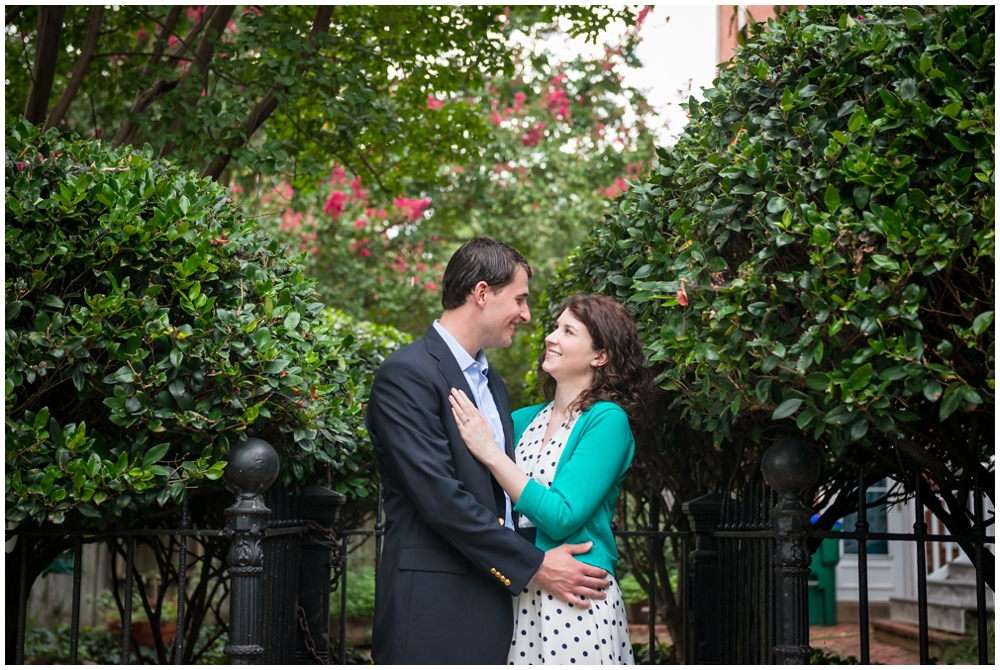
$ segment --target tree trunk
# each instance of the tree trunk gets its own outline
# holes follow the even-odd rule
[[[200,176],[218,180],[230,163],[235,150],[249,142],[254,133],[258,130],[277,107],[279,101],[278,97],[287,87],[279,83],[273,85],[270,89],[259,101],[246,120],[241,125],[239,131],[240,143],[228,145],[202,172]],[[310,36],[310,41],[314,42],[317,36],[328,31],[333,13],[333,7],[329,5],[320,5],[317,9]]]
[[[103,21],[104,7],[99,5],[91,8],[91,20],[84,43],[69,82],[56,104],[51,111],[45,124],[46,129],[60,124],[78,92],[96,52]]]
[[[39,6],[35,59],[32,74],[32,81],[24,113],[25,118],[34,125],[39,125],[44,122],[53,85],[60,48],[61,37],[66,6]]]

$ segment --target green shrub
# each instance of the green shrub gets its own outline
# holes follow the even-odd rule
[[[371,329],[324,310],[312,285],[276,245],[238,215],[221,187],[153,159],[150,148],[140,154],[39,130],[22,121],[8,128],[5,149],[6,318],[5,367],[7,521],[62,523],[72,511],[103,525],[129,510],[178,498],[188,480],[220,478],[229,446],[250,434],[267,440],[280,451],[283,481],[313,479],[361,496],[371,488],[370,449],[361,420],[373,365],[403,338],[386,329]]]
[[[976,478],[986,491],[993,483],[994,436],[995,378],[994,280],[995,272],[995,28],[993,7],[813,7],[792,10],[761,26],[705,94],[705,101],[688,103],[691,120],[674,148],[660,151],[660,162],[649,178],[633,186],[570,261],[561,282],[549,292],[552,303],[580,288],[608,293],[630,306],[665,395],[665,406],[648,428],[662,441],[675,439],[672,464],[683,476],[725,463],[719,478],[724,485],[736,466],[754,472],[759,447],[784,436],[822,444],[829,474],[842,465],[841,481],[825,486],[831,493],[854,484],[858,464],[870,467],[874,480],[890,474],[899,482],[914,481],[899,457],[922,463],[937,492],[928,502],[956,533],[968,530],[968,518],[946,511],[961,509]],[[670,486],[679,501],[707,491],[682,493]]]
[[[346,610],[348,618],[371,618],[374,613],[375,591],[375,576],[374,569],[370,566],[362,566],[360,570],[348,572],[347,605]],[[341,613],[341,592],[338,590],[331,595],[330,606],[330,617],[339,617]]]

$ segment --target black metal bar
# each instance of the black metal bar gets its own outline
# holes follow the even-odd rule
[[[690,550],[687,536],[680,537],[680,551],[677,558],[679,566],[678,587],[681,593],[682,615],[682,630],[685,636],[682,642],[686,664],[690,663],[692,645],[690,638],[687,634],[690,629],[691,615],[691,604],[689,594],[688,582],[689,574],[687,558]]]
[[[135,575],[135,538],[130,535],[126,541],[126,569],[124,602],[122,623],[123,631],[122,665],[127,665],[131,662],[132,640],[132,617],[133,583]]]
[[[974,560],[976,572],[977,620],[977,643],[979,664],[984,665],[989,664],[988,657],[987,622],[984,563],[984,549],[985,527],[984,522],[983,495],[980,481],[977,476],[975,483],[974,492],[974,516],[975,530],[981,539],[974,544]]]
[[[78,664],[81,595],[82,569],[82,555],[83,549],[82,538],[78,537],[75,542],[73,572],[71,622],[70,655],[69,664],[74,665]]]
[[[916,538],[917,550],[917,579],[919,656],[921,665],[929,664],[929,650],[927,586],[926,547],[925,540],[927,525],[924,519],[924,507],[922,497],[922,473],[918,470],[915,482],[915,494],[916,520],[914,524],[914,534]]]
[[[177,614],[176,618],[177,626],[174,641],[174,664],[182,664],[184,653],[184,640],[186,625],[186,586],[187,554],[186,537],[181,536],[179,540],[178,565],[178,575]],[[181,519],[180,526],[183,530],[189,527],[189,510],[188,491],[186,487],[182,493],[181,508]]]
[[[346,645],[347,579],[348,539],[346,532],[342,538],[340,574],[341,579],[340,590],[340,630],[339,651],[338,656],[340,665],[346,665]],[[376,544],[378,544],[378,535],[376,535]]]
[[[868,602],[867,557],[867,533],[869,525],[867,521],[867,499],[863,468],[859,470],[858,483],[858,520],[855,527],[860,537],[858,544],[858,567],[859,623],[861,664],[866,665],[870,664],[869,631]]]
[[[656,609],[655,605],[656,601],[655,594],[656,588],[656,570],[654,554],[654,539],[652,534],[658,528],[658,497],[655,489],[651,486],[649,492],[650,507],[647,527],[651,534],[647,540],[648,571],[647,597],[649,610],[648,617],[648,647],[649,663],[654,665],[654,652],[656,648],[655,633]]]
[[[15,529],[6,533],[6,540],[22,535],[28,535],[38,537],[54,536],[63,537],[75,537],[80,536],[90,539],[111,538],[133,536],[158,536],[165,535],[219,537],[227,536],[227,530],[203,529],[160,528],[154,529],[144,528],[140,529],[120,529],[104,531],[76,530],[66,530],[40,529],[27,531]],[[297,531],[301,532],[302,528]]]
[[[19,537],[18,542],[21,549],[21,560],[19,582],[19,597],[15,655],[15,664],[24,665],[24,653],[26,630],[27,599],[29,588],[27,581],[27,569],[29,553],[27,537]]]

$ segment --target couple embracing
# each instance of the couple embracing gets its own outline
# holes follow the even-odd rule
[[[621,483],[635,451],[630,421],[640,407],[648,380],[635,324],[625,309],[604,296],[576,295],[563,306],[554,331],[547,336],[538,374],[551,401],[511,412],[505,384],[487,362],[484,348],[510,346],[515,326],[531,320],[527,303],[531,270],[524,256],[506,243],[478,237],[464,244],[449,261],[442,282],[443,314],[420,339],[392,354],[381,366],[372,385],[367,421],[385,493],[385,537],[377,582],[372,657],[379,664],[498,664],[503,663],[628,664],[634,663],[621,592],[612,572],[618,557],[611,524]]]

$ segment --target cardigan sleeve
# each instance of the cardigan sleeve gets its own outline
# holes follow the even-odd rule
[[[634,443],[627,416],[617,405],[609,405],[580,428],[584,429],[574,450],[566,461],[560,463],[550,488],[546,488],[533,479],[527,483],[515,507],[518,512],[524,514],[545,534],[557,541],[563,540],[579,529],[589,520],[629,465],[634,451]]]

